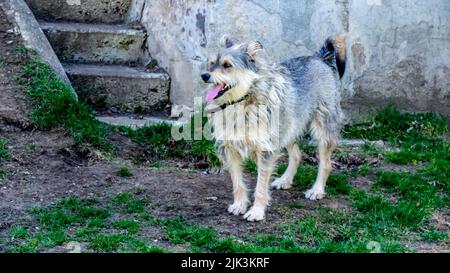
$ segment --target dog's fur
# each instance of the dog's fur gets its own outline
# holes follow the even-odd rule
[[[279,65],[268,63],[263,55],[263,47],[259,42],[237,43],[233,38],[224,38],[224,48],[212,58],[208,71],[202,75],[203,80],[216,86],[220,86],[227,90],[214,99],[213,103],[226,108],[213,114],[214,135],[219,153],[229,170],[233,184],[234,203],[229,206],[228,211],[235,215],[243,214],[248,221],[259,221],[265,219],[265,211],[270,202],[269,183],[276,162],[283,148],[287,150],[289,157],[289,163],[286,172],[271,184],[274,189],[288,189],[292,187],[294,177],[301,160],[301,152],[299,148],[299,139],[310,129],[311,136],[318,142],[319,167],[317,179],[311,189],[305,192],[306,199],[317,200],[325,197],[325,184],[331,170],[331,155],[338,139],[343,116],[340,106],[339,80],[344,75],[346,58],[343,36],[326,39],[322,48],[313,56],[293,58]],[[253,206],[247,211],[249,203],[248,191],[243,179],[242,163],[249,157],[256,161],[258,174]],[[235,129],[231,131],[223,129],[223,116],[243,117],[248,127],[246,132],[242,132],[243,128],[236,123],[231,126]],[[267,109],[264,114],[258,113],[257,106],[265,105]],[[278,123],[274,128],[269,125],[274,121]],[[258,133],[262,126],[266,133]]]

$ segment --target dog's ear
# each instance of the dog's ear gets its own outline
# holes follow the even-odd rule
[[[248,44],[246,50],[246,54],[252,59],[254,59],[257,55],[259,52],[263,50],[263,48],[262,44],[258,41],[253,41],[249,43]]]
[[[234,37],[226,35],[224,35],[223,37],[222,35],[221,41],[221,45],[222,45],[226,48],[230,48],[234,46],[235,44],[236,46],[237,41]]]

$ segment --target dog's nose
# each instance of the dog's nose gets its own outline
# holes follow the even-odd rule
[[[211,76],[209,73],[203,73],[201,76],[202,80],[206,83],[208,82]]]

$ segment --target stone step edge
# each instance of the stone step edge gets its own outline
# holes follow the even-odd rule
[[[39,21],[39,24],[42,30],[47,31],[71,32],[86,33],[95,33],[124,35],[145,37],[146,35],[145,30],[136,29],[129,26],[125,24],[116,24],[94,23],[87,23],[57,22]]]
[[[114,65],[92,64],[85,64],[63,63],[63,66],[67,74],[72,75],[96,76],[113,77],[135,78],[140,79],[150,79],[171,80],[168,74],[164,72],[149,72],[139,68],[140,67],[134,67],[123,65]]]
[[[95,117],[98,121],[114,126],[120,126],[129,127],[134,130],[145,127],[159,124],[164,123],[171,125],[180,126],[184,123],[178,121],[159,117],[147,116],[140,118],[135,118],[128,116],[115,116],[99,115]]]

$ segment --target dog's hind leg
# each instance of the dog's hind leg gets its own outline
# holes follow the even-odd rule
[[[267,152],[261,152],[258,156],[257,164],[258,166],[258,174],[257,183],[254,195],[255,200],[253,205],[249,211],[243,217],[249,221],[260,221],[264,219],[266,207],[269,205],[270,198],[269,187],[270,178],[272,174],[276,161],[278,158],[278,154]]]
[[[289,161],[288,166],[286,170],[283,175],[279,178],[278,178],[271,184],[272,188],[280,190],[281,189],[282,189],[286,190],[291,188],[293,184],[293,180],[296,173],[299,165],[301,161],[301,152],[296,141],[294,143],[286,147],[289,157]]]
[[[243,179],[243,172],[242,167],[243,161],[241,157],[238,152],[231,148],[225,148],[225,156],[231,177],[233,185],[233,195],[234,199],[233,203],[228,208],[228,212],[235,215],[244,214],[247,210],[249,204],[248,191]]]
[[[312,134],[314,138],[318,141],[319,165],[318,175],[314,184],[311,189],[305,192],[305,198],[312,200],[318,200],[322,199],[325,195],[325,190],[326,182],[332,169],[331,159],[331,155],[336,142],[333,132],[328,128],[335,128],[330,126],[326,123],[326,119],[319,112],[315,117],[311,124]]]

